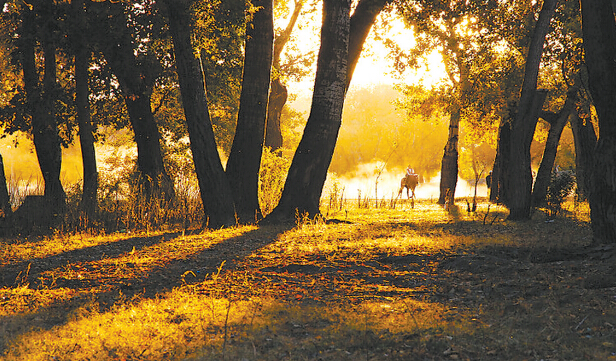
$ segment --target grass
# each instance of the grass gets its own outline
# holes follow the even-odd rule
[[[98,235],[79,235],[0,240],[0,360],[385,360],[463,360],[616,359],[616,281],[613,275],[614,253],[609,246],[592,245],[587,206],[582,203],[566,203],[565,212],[553,219],[538,211],[530,222],[508,223],[505,210],[482,202],[475,214],[454,207],[448,211],[428,201],[415,203],[415,209],[403,201],[395,209],[362,207],[346,204],[328,213],[336,222],[302,220],[296,227],[270,226],[245,226],[213,231]]]

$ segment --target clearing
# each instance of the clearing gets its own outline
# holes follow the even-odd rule
[[[59,235],[50,238],[0,239],[0,359],[7,360],[374,360],[616,360],[616,257],[612,245],[593,244],[585,203],[569,205],[569,211],[553,219],[538,211],[530,222],[507,222],[505,209],[482,203],[475,214],[456,208],[447,210],[426,201],[417,203],[414,209],[403,203],[394,210],[350,207],[329,215],[339,222],[300,221],[298,226],[246,226],[206,232],[94,235]]]

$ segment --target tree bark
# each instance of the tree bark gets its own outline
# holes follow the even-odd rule
[[[499,129],[497,148],[492,174],[492,178],[490,188],[490,201],[496,203],[503,204],[507,204],[506,189],[504,185],[506,170],[508,167],[508,161],[510,157],[510,143],[511,125],[510,116],[506,119],[502,119]]]
[[[205,226],[216,228],[235,225],[235,211],[232,193],[219,156],[209,113],[204,74],[200,65],[200,61],[193,51],[191,40],[191,26],[192,22],[189,9],[190,1],[184,0],[165,0],[168,9],[169,25],[173,41],[175,60],[182,98],[183,107],[189,133],[191,150],[199,184],[200,192],[205,214]]]
[[[451,205],[454,204],[455,196],[455,190],[457,185],[458,171],[458,144],[459,134],[460,112],[459,106],[456,106],[450,115],[448,139],[444,149],[441,168],[440,190],[438,204],[444,205],[446,202]]]
[[[547,138],[542,158],[533,187],[532,196],[532,206],[539,206],[545,202],[548,187],[550,183],[552,171],[557,153],[559,142],[564,128],[574,108],[577,98],[578,86],[573,86],[568,90],[566,100],[561,110],[550,123],[550,127]]]
[[[4,215],[3,215],[5,220],[8,220],[8,224],[10,224],[12,215],[12,208],[8,191],[6,175],[5,174],[4,164],[2,156],[0,154],[0,208]]]
[[[585,59],[588,71],[590,90],[597,113],[599,124],[599,136],[595,150],[589,200],[591,211],[591,219],[594,240],[598,242],[616,242],[616,82],[616,24],[613,7],[610,0],[581,0],[582,14],[582,25],[585,54]]]
[[[273,41],[274,36],[273,25],[273,0],[253,0],[253,5],[259,8],[246,27],[246,40],[244,68],[237,125],[234,139],[226,168],[226,173],[234,198],[238,220],[242,223],[255,222],[262,218],[258,197],[258,186],[260,165],[265,133],[265,128],[272,61]]]
[[[578,198],[586,201],[590,193],[590,188],[594,151],[597,141],[596,133],[590,118],[582,119],[576,111],[570,119],[574,140],[575,148],[576,177]]]
[[[313,217],[320,213],[319,208],[320,197],[331,161],[341,122],[342,110],[346,91],[350,21],[350,0],[323,0],[323,22],[321,32],[321,46],[319,52],[313,97],[310,115],[300,143],[293,159],[279,204],[265,219],[269,221],[280,222],[293,221],[296,213]]]
[[[391,0],[361,0],[358,4],[351,18],[351,33],[349,41],[349,54],[347,82],[346,86],[348,90],[354,70],[358,61],[366,39],[378,15]],[[280,114],[287,98],[287,89],[279,80],[279,78],[275,78],[272,82],[272,87],[270,96],[265,146],[269,146],[274,150],[279,149],[282,145],[282,136],[280,133]],[[296,1],[296,6],[289,25],[281,37],[276,39],[274,51],[274,67],[277,68],[278,58],[283,47],[287,40],[295,20],[304,1]]]
[[[51,210],[60,214],[64,212],[66,196],[60,180],[60,173],[62,156],[60,140],[54,110],[56,82],[56,64],[55,45],[49,32],[44,31],[44,37],[40,39],[45,57],[44,62],[44,75],[41,87],[38,75],[35,58],[35,40],[36,26],[35,21],[44,21],[43,25],[52,20],[51,9],[47,8],[37,17],[36,10],[42,10],[37,7],[33,10],[24,9],[23,27],[24,31],[23,38],[20,43],[20,51],[22,55],[22,62],[24,82],[28,104],[31,112],[33,139],[39,164],[45,184],[44,194]],[[47,4],[50,8],[53,4]]]
[[[75,22],[72,31],[75,56],[75,77],[76,107],[83,167],[83,190],[81,203],[81,207],[88,219],[94,219],[98,210],[97,194],[98,186],[98,177],[94,143],[93,129],[91,122],[89,98],[88,75],[88,69],[90,61],[90,50],[84,32],[87,27],[84,0],[74,0],[72,3]]]
[[[280,73],[278,72],[273,78],[271,82],[270,93],[268,103],[268,111],[266,125],[265,146],[270,148],[273,153],[282,147],[283,141],[280,122],[281,118],[282,110],[287,100],[288,92],[280,77]],[[286,28],[279,36],[275,38],[272,63],[272,66],[276,71],[280,70],[280,56],[291,35],[293,29],[300,15],[305,0],[295,0],[294,10],[288,23]]]
[[[137,165],[142,176],[141,180],[146,196],[161,196],[168,200],[174,199],[175,195],[172,181],[165,169],[160,144],[160,134],[151,109],[151,88],[147,74],[149,69],[144,69],[144,65],[139,65],[135,57],[130,35],[127,31],[122,2],[117,3],[105,2],[103,3],[91,3],[91,9],[96,5],[100,18],[96,19],[93,30],[98,33],[96,39],[99,44],[106,59],[117,78],[120,84],[131,122],[138,151]]]
[[[280,123],[283,108],[286,103],[288,96],[288,92],[286,86],[281,81],[279,76],[272,80],[268,105],[268,112],[266,125],[265,146],[270,147],[272,152],[274,152],[282,148],[283,142]]]
[[[545,93],[537,90],[538,71],[543,51],[543,46],[549,27],[550,21],[555,11],[557,0],[545,0],[533,33],[526,60],[524,78],[516,115],[511,127],[510,158],[504,185],[507,189],[508,201],[507,205],[510,209],[509,220],[522,220],[530,218],[532,182],[530,148],[537,121],[538,112],[541,108],[546,95]]]
[[[348,49],[348,68],[346,84],[346,88],[348,89],[356,66],[361,54],[366,39],[377,17],[387,4],[391,3],[393,0],[360,0],[351,17],[350,30],[350,34]]]
[[[522,220],[530,218],[531,202],[533,178],[531,168],[530,149],[539,113],[547,95],[547,90],[536,90],[533,101],[529,107],[530,112],[526,116],[526,122],[517,126],[512,125],[509,147],[509,154],[508,165],[505,171],[503,184],[506,192],[506,200],[505,205],[509,208],[510,212],[508,219],[513,220]]]

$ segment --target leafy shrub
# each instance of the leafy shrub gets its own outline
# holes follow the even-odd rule
[[[561,209],[562,204],[570,194],[571,194],[576,183],[575,177],[572,171],[562,171],[558,172],[553,172],[551,176],[551,180],[547,190],[546,201],[551,214],[554,215],[558,213]]]
[[[259,201],[263,216],[270,214],[277,204],[281,196],[286,178],[287,172],[291,163],[290,159],[280,156],[276,152],[272,152],[271,149],[266,147],[263,151],[259,180]]]

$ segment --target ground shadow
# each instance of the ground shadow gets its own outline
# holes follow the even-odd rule
[[[0,317],[1,330],[3,334],[0,340],[0,355],[10,342],[23,334],[35,329],[47,330],[67,322],[74,310],[87,304],[96,303],[101,311],[106,311],[120,300],[130,298],[138,294],[140,298],[153,298],[186,283],[197,283],[203,281],[206,276],[215,272],[224,260],[226,269],[233,267],[236,261],[277,240],[277,236],[292,228],[291,226],[268,226],[249,231],[239,236],[229,238],[185,259],[176,260],[151,270],[145,278],[122,279],[104,285],[106,290],[88,298],[77,291],[71,299],[59,300],[40,308],[34,313],[13,315]],[[13,287],[17,280],[19,284],[34,288],[43,272],[64,266],[68,263],[100,261],[104,258],[116,257],[133,250],[137,250],[178,238],[182,233],[170,233],[153,237],[137,237],[71,251],[48,257],[29,260],[1,268],[2,276],[2,287]],[[78,291],[84,291],[92,287],[92,280],[66,280],[58,279],[53,287],[62,287]],[[189,271],[193,277],[187,280],[183,275]],[[30,269],[27,274],[23,271]]]

